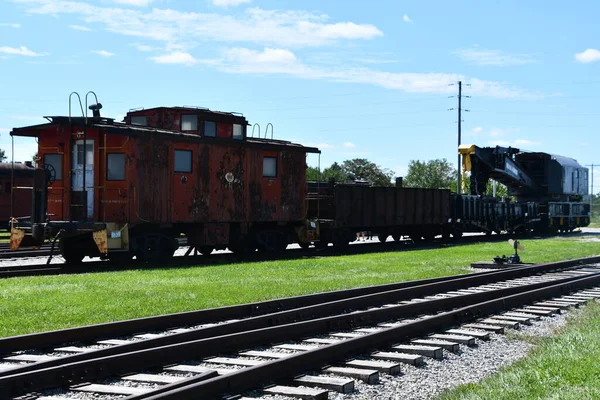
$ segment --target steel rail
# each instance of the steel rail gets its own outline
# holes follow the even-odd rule
[[[339,330],[353,329],[359,326],[372,325],[388,320],[413,316],[425,313],[429,314],[520,293],[524,291],[548,287],[561,283],[568,283],[580,280],[582,275],[551,281],[461,296],[407,304],[327,317],[264,328],[173,344],[66,364],[0,377],[0,399],[12,398],[29,392],[70,385],[81,382],[114,376],[166,365],[193,358],[197,359],[233,351],[237,351],[278,341],[299,339],[307,336]],[[596,276],[600,281],[600,273],[592,273],[585,276]]]
[[[164,386],[147,394],[130,396],[125,400],[186,400],[191,398],[220,399],[223,394],[253,389],[275,380],[289,378],[326,364],[342,360],[347,357],[397,343],[410,338],[471,321],[492,314],[508,310],[529,302],[553,296],[562,295],[580,289],[600,284],[600,273],[594,275],[502,297],[470,305],[421,320],[360,337],[346,340],[320,348],[296,354],[286,358],[272,361],[225,375],[202,380],[196,377]]]

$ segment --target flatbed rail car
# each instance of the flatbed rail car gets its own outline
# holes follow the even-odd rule
[[[47,207],[48,220],[19,225],[14,229],[18,235],[31,237],[39,243],[48,238],[57,238],[61,253],[67,262],[79,262],[85,256],[107,258],[124,261],[134,256],[140,260],[170,259],[177,247],[176,237],[186,235],[188,244],[203,253],[226,248],[239,253],[254,252],[257,248],[271,252],[283,251],[289,243],[299,241],[299,234],[307,235],[314,231],[305,221],[305,186],[306,154],[320,150],[280,140],[247,137],[246,133],[247,121],[242,115],[185,107],[163,107],[129,112],[123,124],[100,116],[101,105],[93,105],[94,117],[47,117],[49,123],[13,129],[10,135],[36,137],[39,142],[39,155],[48,173],[47,202],[36,207]]]
[[[356,232],[369,231],[383,242],[391,235],[396,241],[406,235],[415,241],[430,240],[439,235],[447,237],[452,233],[450,191],[445,189],[433,189],[394,187],[376,187],[359,184],[337,184],[330,182],[309,182],[307,200],[307,216],[309,220],[315,219],[319,221],[320,239],[319,247],[331,243],[338,246],[344,246],[356,239]]]

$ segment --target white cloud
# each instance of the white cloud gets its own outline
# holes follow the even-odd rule
[[[17,23],[0,23],[0,26],[3,27],[9,27],[14,28],[16,29],[21,27],[21,25]]]
[[[226,51],[226,58],[230,61],[242,62],[252,64],[277,64],[282,63],[287,64],[297,62],[296,56],[291,51],[284,49],[265,48],[262,52],[257,51],[244,48],[234,48]]]
[[[137,50],[144,52],[148,52],[152,51],[157,50],[157,48],[147,45],[138,44],[134,44]]]
[[[92,50],[91,53],[94,53],[101,56],[109,58],[108,57],[116,56],[114,55],[116,54],[105,50]]]
[[[457,55],[467,62],[471,64],[482,66],[507,66],[534,63],[535,61],[530,55],[524,54],[510,54],[497,50],[491,50],[481,49],[478,47],[472,47],[474,48],[456,50],[453,53]]]
[[[49,15],[72,14],[78,16],[86,22],[103,25],[105,29],[111,32],[169,43],[178,43],[193,46],[198,41],[245,42],[266,45],[308,47],[335,43],[339,40],[370,39],[384,35],[375,25],[350,22],[341,22],[329,23],[327,15],[292,10],[288,11],[265,10],[258,8],[250,8],[237,16],[212,13],[187,12],[170,9],[151,8],[151,10],[114,8],[103,7],[77,1],[55,0],[12,0],[26,5],[27,11],[32,14],[45,14]]]
[[[378,71],[370,68],[334,67],[323,68],[310,66],[303,63],[291,52],[281,49],[265,49],[262,53],[254,50],[235,48],[225,52],[223,59],[211,62],[220,70],[231,73],[258,74],[268,73],[285,75],[308,79],[325,79],[330,81],[369,84],[395,90],[413,93],[453,93],[457,90],[449,85],[461,80],[471,82],[470,93],[485,97],[509,98],[532,97],[533,95],[518,88],[509,86],[500,82],[480,80],[476,78],[467,79],[464,75],[441,73],[425,73],[391,72]],[[271,62],[260,62],[267,59]]]
[[[140,7],[147,6],[154,1],[152,0],[113,0],[115,3]]]
[[[354,148],[357,146],[351,142],[345,142],[344,144],[343,142],[343,147],[348,148]]]
[[[23,46],[16,48],[6,46],[2,46],[1,48],[0,46],[0,53],[8,54],[11,55],[15,55],[28,56],[33,57],[46,55],[47,54],[41,53],[37,53],[28,49],[27,47]]]
[[[196,64],[198,60],[188,53],[176,51],[171,53],[160,56],[152,57],[148,58],[159,64],[181,64],[189,66]]]
[[[575,58],[578,62],[583,63],[589,63],[593,62],[598,61],[600,60],[600,51],[596,49],[593,49],[589,48],[584,51],[580,53],[575,53]]]
[[[75,30],[84,31],[91,31],[93,30],[89,28],[84,26],[78,25],[69,25],[70,28]]]
[[[320,149],[331,149],[336,147],[332,145],[327,143],[319,143],[313,146],[316,147]]]
[[[403,21],[407,23],[411,23],[414,21],[406,14],[404,14],[403,17]]]
[[[483,131],[483,128],[479,126],[472,128],[472,132],[475,136],[479,134]]]
[[[253,0],[212,0],[213,5],[221,7],[224,7],[235,6],[246,3],[249,3]]]

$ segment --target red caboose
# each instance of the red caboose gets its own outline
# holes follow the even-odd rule
[[[302,241],[308,225],[305,220],[305,186],[306,154],[320,150],[284,141],[247,137],[247,120],[240,114],[216,112],[205,109],[182,107],[162,107],[128,112],[124,124],[100,116],[101,105],[93,105],[94,117],[47,117],[50,123],[13,129],[10,135],[37,137],[39,142],[39,155],[48,173],[47,210],[50,220],[20,227],[39,241],[51,235],[59,235],[61,253],[67,261],[78,261],[87,256],[127,259],[135,255],[138,259],[145,260],[170,257],[178,246],[176,239],[183,233],[189,244],[205,254],[216,248],[226,248],[243,253],[261,249],[272,252],[282,251],[290,242]]]

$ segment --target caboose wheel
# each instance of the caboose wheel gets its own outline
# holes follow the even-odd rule
[[[82,261],[85,256],[81,250],[81,246],[77,246],[72,238],[62,238],[59,243],[59,247],[61,255],[64,259],[66,264],[78,264]]]

